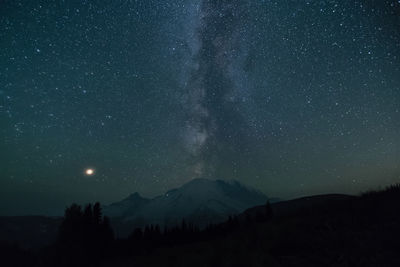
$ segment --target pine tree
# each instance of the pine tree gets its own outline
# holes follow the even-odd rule
[[[97,201],[93,207],[93,213],[94,223],[98,225],[102,224],[101,223],[102,218],[102,214],[101,207],[99,201],[98,203]]]

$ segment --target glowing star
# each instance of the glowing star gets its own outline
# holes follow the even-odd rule
[[[94,175],[94,171],[95,173],[94,169],[90,168],[89,168],[85,170],[85,174],[88,176],[90,176]]]

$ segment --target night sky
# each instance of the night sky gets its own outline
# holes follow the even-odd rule
[[[117,201],[136,191],[145,196],[152,197],[199,177],[228,180],[234,179],[259,190],[271,197],[288,198],[321,193],[356,193],[400,181],[400,1],[390,0],[359,1],[349,0],[302,1],[288,0],[272,1],[264,0],[147,0],[39,1],[1,0],[0,5],[0,215],[45,214],[62,214],[64,207],[72,202]],[[85,173],[87,167],[95,170],[91,176]]]

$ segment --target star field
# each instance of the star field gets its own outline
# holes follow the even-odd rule
[[[214,179],[235,179],[272,197],[289,198],[302,195],[333,192],[354,193],[400,181],[400,2],[395,0],[377,1],[285,1],[137,0],[98,1],[4,1],[0,9],[0,214],[59,214],[69,202],[101,201],[105,203],[121,199],[135,190],[146,196],[154,196],[198,177]],[[84,175],[87,169],[94,169],[94,174]]]

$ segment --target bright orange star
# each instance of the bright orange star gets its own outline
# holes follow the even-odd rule
[[[94,175],[95,171],[95,170],[91,168],[87,168],[85,171],[85,173],[87,176],[91,176]]]

